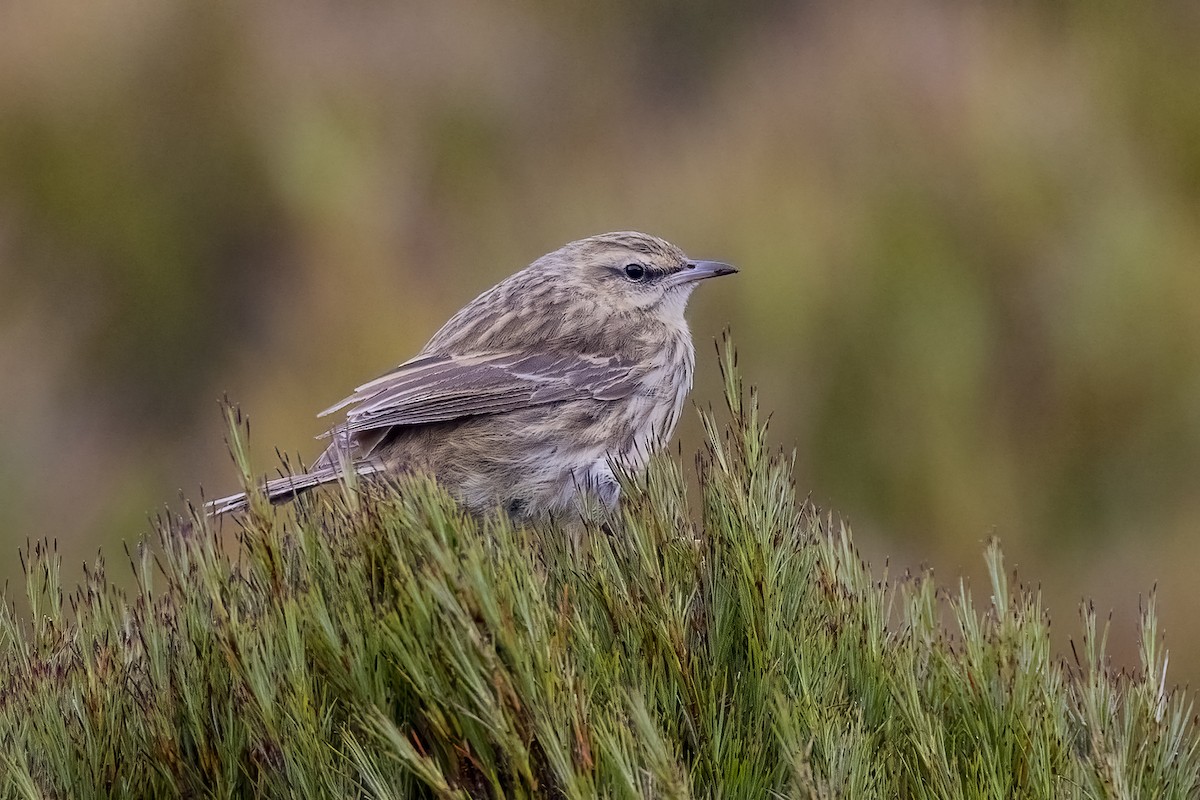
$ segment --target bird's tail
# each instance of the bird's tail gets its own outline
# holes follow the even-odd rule
[[[321,485],[334,482],[344,477],[346,473],[340,465],[332,465],[319,461],[311,471],[296,475],[288,475],[267,481],[263,490],[269,501],[274,505],[291,501],[301,494]],[[209,516],[214,517],[246,509],[248,505],[247,492],[241,492],[205,503],[205,508]],[[361,476],[370,475],[381,471],[383,466],[372,463],[362,463],[353,466],[354,474]]]

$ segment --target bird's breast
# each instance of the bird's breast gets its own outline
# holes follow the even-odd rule
[[[639,466],[646,461],[651,453],[663,446],[670,437],[679,420],[687,395],[691,388],[694,364],[694,353],[689,336],[674,336],[644,359],[645,369],[638,386],[619,412],[625,419],[628,434],[624,437],[623,456],[630,457]]]

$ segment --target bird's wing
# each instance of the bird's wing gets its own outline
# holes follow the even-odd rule
[[[635,394],[640,380],[633,362],[623,358],[554,353],[504,353],[422,356],[405,363],[390,372],[358,388],[353,394],[322,412],[321,417],[348,407],[347,423],[339,429],[350,436],[381,428],[442,422],[472,416],[493,414],[575,399],[617,400]]]

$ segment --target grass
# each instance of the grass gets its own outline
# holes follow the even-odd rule
[[[1153,600],[1142,609],[1142,667],[1133,673],[1111,671],[1105,656],[1105,627],[1087,605],[1071,660],[1055,658],[1040,597],[1008,576],[995,542],[985,552],[991,583],[986,600],[962,587],[938,588],[927,575],[875,575],[856,553],[848,530],[797,499],[787,456],[769,450],[754,394],[743,392],[733,355],[724,351],[728,422],[703,414],[707,442],[697,459],[699,498],[689,498],[683,464],[664,455],[642,476],[623,475],[624,502],[610,517],[569,530],[548,526],[526,529],[464,515],[433,482],[415,477],[396,487],[360,486],[301,500],[293,510],[254,502],[232,542],[200,515],[160,522],[155,548],[139,545],[130,555],[136,587],[125,593],[108,582],[103,559],[88,570],[85,584],[65,595],[53,545],[37,543],[22,557],[32,615],[20,620],[10,599],[0,614],[0,797],[415,797],[1182,798],[1200,795],[1197,728],[1190,693],[1165,687],[1166,657],[1155,629]],[[249,482],[240,426],[234,425],[233,452]]]

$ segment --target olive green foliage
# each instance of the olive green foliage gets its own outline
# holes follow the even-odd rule
[[[159,526],[159,557],[140,545],[132,556],[137,588],[128,595],[107,583],[102,560],[64,601],[54,547],[36,544],[24,562],[34,621],[26,627],[8,609],[0,619],[0,794],[5,797],[247,796],[302,797],[1044,797],[1196,797],[1200,761],[1189,695],[1164,689],[1166,659],[1156,635],[1152,603],[1143,611],[1143,668],[1136,674],[1113,674],[1105,667],[1104,636],[1090,607],[1072,665],[1051,657],[1048,622],[1036,593],[1010,585],[996,544],[986,550],[991,596],[980,608],[967,590],[939,591],[927,576],[879,579],[856,554],[848,530],[796,499],[788,458],[768,450],[754,392],[745,399],[732,356],[724,356],[730,422],[724,430],[705,412],[698,508],[690,508],[680,461],[661,457],[644,477],[624,476],[624,501],[617,514],[573,528],[516,529],[504,520],[467,518],[433,482],[416,477],[397,487],[359,486],[300,502],[294,514],[257,499],[231,547],[201,514]],[[234,454],[249,480],[241,428],[231,425]]]

